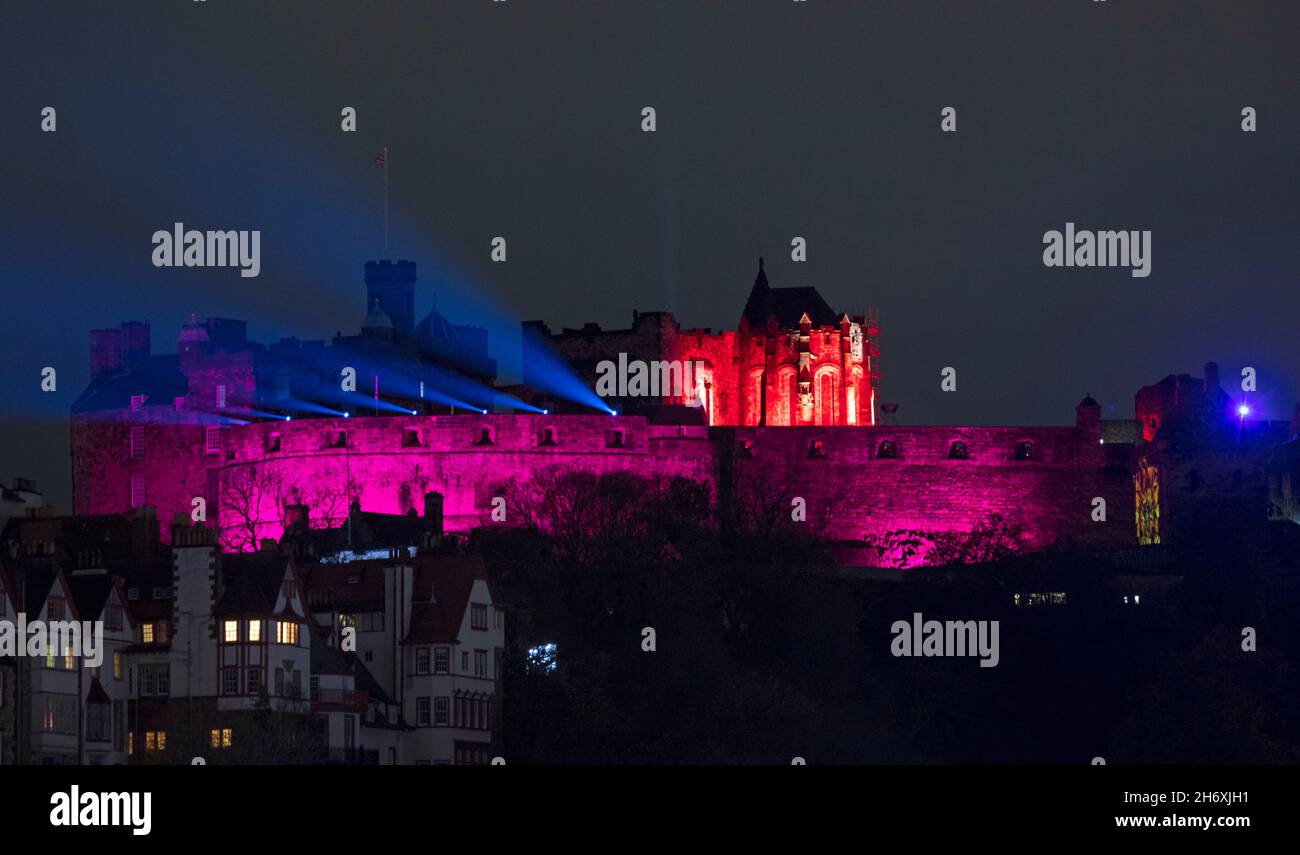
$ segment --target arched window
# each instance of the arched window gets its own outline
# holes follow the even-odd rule
[[[756,368],[750,372],[746,386],[745,425],[756,425],[760,424],[762,413],[764,372],[762,368]]]
[[[969,459],[969,452],[966,442],[958,440],[952,443],[948,455],[948,459],[957,459],[962,460]]]
[[[817,371],[814,378],[815,412],[815,423],[819,425],[836,425],[840,423],[838,416],[839,403],[838,399],[839,383],[838,371],[832,367],[824,367]]]
[[[897,459],[898,455],[896,443],[891,440],[884,440],[879,445],[877,453],[877,458],[882,459]]]
[[[778,400],[777,404],[776,425],[789,426],[797,424],[798,391],[796,370],[791,366],[784,366],[778,369],[777,378]]]

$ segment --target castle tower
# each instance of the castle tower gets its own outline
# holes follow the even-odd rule
[[[404,260],[366,261],[365,268],[366,298],[366,312],[369,313],[378,301],[379,306],[391,321],[397,337],[406,337],[412,335],[414,328],[414,286],[416,279],[416,263]]]
[[[1087,394],[1076,407],[1076,427],[1084,431],[1089,438],[1096,441],[1100,440],[1102,435],[1101,428],[1101,408],[1097,401]]]

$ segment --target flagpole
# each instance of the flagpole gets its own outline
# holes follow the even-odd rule
[[[388,228],[388,169],[389,171],[388,149],[386,145],[384,148],[384,250],[387,254],[389,245]]]

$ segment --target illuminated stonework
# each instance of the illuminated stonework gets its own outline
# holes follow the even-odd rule
[[[1139,460],[1134,478],[1135,494],[1135,511],[1136,533],[1140,545],[1160,544],[1160,488],[1158,468],[1144,457]]]

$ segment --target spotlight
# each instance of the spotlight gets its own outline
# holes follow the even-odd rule
[[[291,415],[287,415],[284,417],[286,422],[287,421],[291,421],[292,420],[292,416]]]
[[[619,415],[618,411],[614,409],[610,409],[609,411],[610,415],[616,417]]]
[[[410,412],[411,415],[414,416],[418,415],[418,410],[414,409],[413,408]]]
[[[549,415],[549,409],[543,409],[542,412],[543,415]]]
[[[350,418],[350,412],[349,412],[344,411],[343,416],[345,418]]]
[[[1240,416],[1244,418],[1250,414],[1251,410],[1248,405],[1243,403],[1238,407],[1237,411]]]

